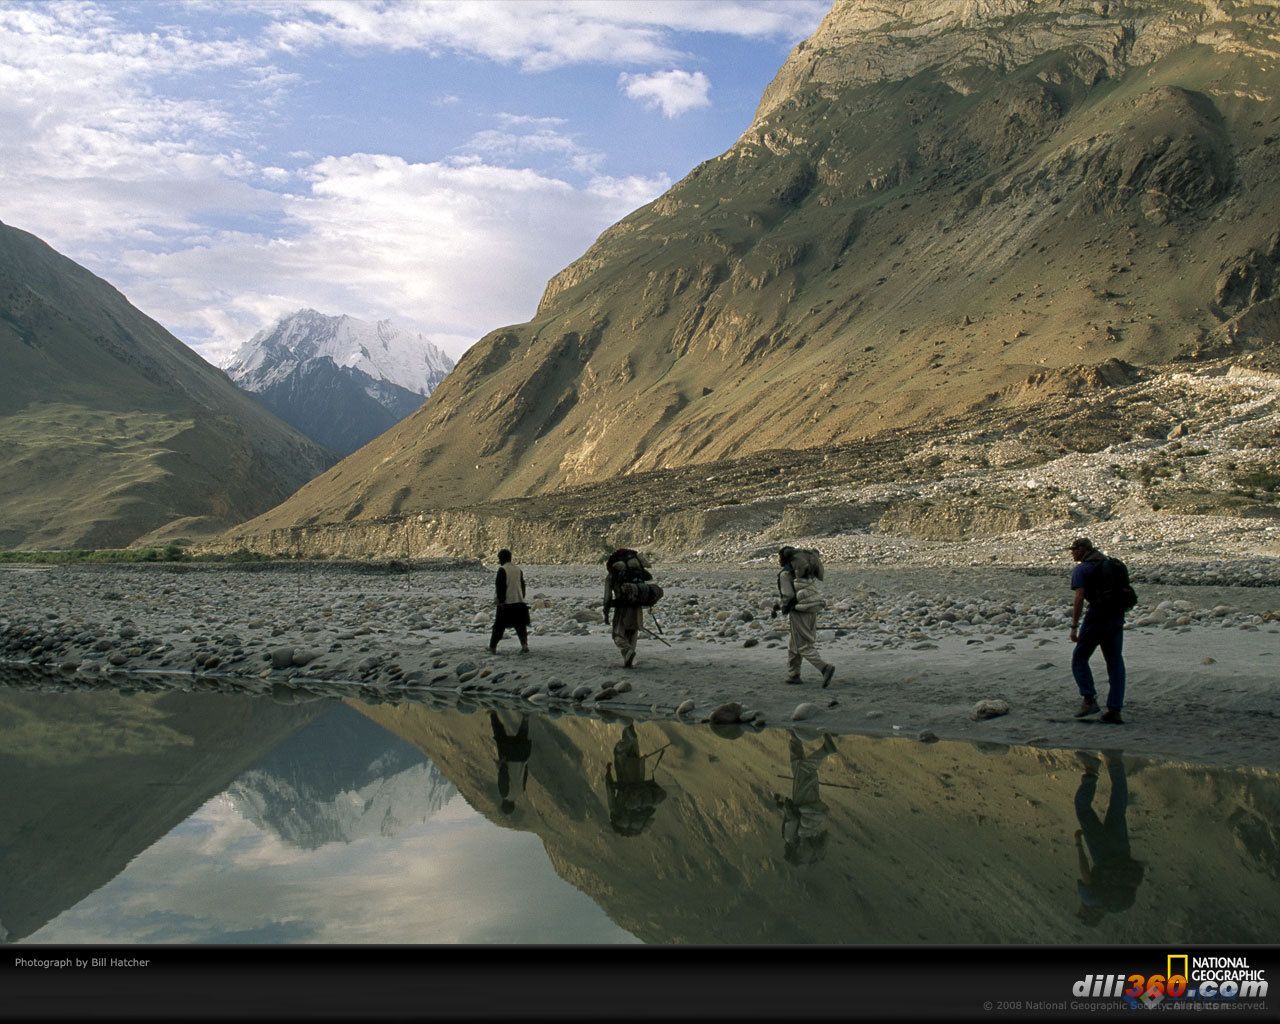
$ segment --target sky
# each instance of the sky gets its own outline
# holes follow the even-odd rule
[[[601,231],[731,145],[749,124],[759,98],[794,44],[812,33],[830,5],[828,0],[226,0],[26,3],[0,0],[0,222],[32,233],[119,288],[138,307],[218,366],[257,331],[301,307],[368,320],[387,318],[424,333],[455,358],[489,330],[530,319],[547,280],[583,252]]]

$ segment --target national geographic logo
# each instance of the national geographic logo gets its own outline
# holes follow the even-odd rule
[[[1252,968],[1246,956],[1192,956],[1188,954],[1167,954],[1164,973],[1109,973],[1087,974],[1073,985],[1072,994],[1078,998],[1108,999],[1119,998],[1135,1008],[1140,1005],[1150,1009],[1168,1000],[1186,1001],[1225,1001],[1265,999],[1269,992],[1265,969]]]

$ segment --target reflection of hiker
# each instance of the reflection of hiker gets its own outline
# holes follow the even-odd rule
[[[652,582],[652,575],[648,572],[646,560],[636,551],[629,549],[619,549],[606,558],[607,573],[603,601],[604,620],[607,625],[613,612],[612,639],[622,654],[624,667],[630,668],[635,658],[638,634],[643,628],[643,609],[654,605],[663,595],[663,589]]]
[[[1075,797],[1075,809],[1080,828],[1074,833],[1081,879],[1076,886],[1082,903],[1076,916],[1088,925],[1097,925],[1107,913],[1126,910],[1133,905],[1144,871],[1143,865],[1131,857],[1126,819],[1128,792],[1125,768],[1119,756],[1106,753],[1105,758],[1111,786],[1108,808],[1104,819],[1100,821],[1092,805],[1097,788],[1098,768],[1096,761],[1092,761],[1082,775]],[[1085,849],[1093,856],[1092,868]]]
[[[665,746],[642,756],[638,737],[634,724],[628,722],[614,748],[612,764],[606,765],[605,785],[610,823],[614,831],[623,836],[637,836],[648,824],[655,814],[657,805],[665,799],[666,791],[652,778],[647,778],[647,759],[657,754],[658,759],[653,766],[655,774]]]
[[[1120,592],[1121,586],[1128,589],[1128,574],[1122,563],[1108,558],[1096,549],[1088,537],[1080,537],[1073,541],[1070,550],[1073,558],[1078,564],[1073,568],[1070,585],[1074,592],[1070,639],[1076,645],[1072,657],[1072,671],[1083,701],[1074,717],[1081,718],[1099,711],[1093,675],[1089,665],[1090,656],[1100,647],[1107,667],[1109,686],[1106,711],[1101,716],[1101,721],[1113,724],[1123,724],[1121,713],[1125,693],[1126,671],[1122,653],[1126,605]],[[1088,607],[1082,627],[1078,628],[1086,600]]]
[[[489,646],[490,652],[496,654],[497,645],[508,627],[513,628],[521,644],[521,653],[529,653],[527,630],[530,620],[528,607],[525,601],[526,594],[525,581],[522,570],[512,562],[512,553],[506,548],[498,552],[499,568],[496,575],[496,615]]]
[[[800,738],[793,729],[790,733],[789,748],[791,776],[793,783],[791,798],[783,799],[780,794],[775,794],[775,800],[783,810],[782,834],[784,842],[784,858],[791,864],[816,863],[824,857],[828,835],[826,819],[828,807],[820,798],[818,772],[821,762],[837,750],[833,738],[825,733],[822,742],[813,752],[806,754]]]
[[[774,615],[779,612],[790,617],[790,638],[788,650],[788,674],[785,680],[786,684],[799,684],[803,658],[821,672],[823,688],[829,684],[834,673],[834,666],[823,660],[816,650],[816,613],[825,606],[825,602],[818,592],[818,583],[824,578],[821,560],[816,551],[785,546],[779,550],[780,571],[777,580],[780,602],[774,606]]]
[[[527,785],[528,773],[527,763],[531,753],[531,742],[529,738],[529,723],[526,715],[521,714],[518,728],[514,736],[508,734],[496,711],[491,711],[489,716],[497,751],[497,788],[501,799],[500,810],[509,815],[515,808],[515,803],[511,796],[511,775],[513,767],[520,772],[520,791],[523,792]]]

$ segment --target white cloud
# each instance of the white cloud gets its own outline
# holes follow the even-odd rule
[[[622,73],[617,83],[627,96],[641,102],[648,108],[660,108],[666,118],[674,118],[693,109],[710,107],[710,80],[701,72],[690,72],[675,69],[647,74],[636,74]]]
[[[580,174],[596,173],[604,163],[606,154],[583,147],[574,135],[561,129],[568,123],[564,118],[518,115],[503,112],[496,116],[502,128],[479,131],[467,143],[464,150],[494,158],[514,162],[537,156],[558,158],[563,166]]]
[[[674,61],[683,56],[667,38],[674,31],[712,32],[751,38],[777,38],[793,42],[810,35],[830,5],[826,0],[651,0],[645,3],[592,0],[414,0],[374,4],[355,0],[313,0],[307,3],[277,4],[270,9],[275,16],[268,38],[289,52],[323,45],[464,53],[536,71],[573,64],[654,64]]]
[[[234,348],[271,320],[304,306],[368,317],[393,317],[415,323],[455,357],[490,329],[528,319],[547,279],[582,253],[585,241],[670,186],[668,179],[594,177],[585,189],[535,171],[494,165],[475,157],[441,162],[414,163],[389,155],[357,154],[323,159],[312,167],[308,191],[281,197],[283,229],[271,238],[227,231],[189,247],[159,253],[139,248],[125,253],[122,259],[136,285],[128,291],[131,300],[185,337],[205,339],[196,346],[209,360],[222,363]]]
[[[157,77],[213,69],[245,69],[248,76],[269,79],[269,70],[256,64],[263,51],[240,40],[201,41],[172,28],[163,34],[129,32],[114,22],[110,10],[87,4],[0,9],[0,216],[57,244],[84,243],[109,237],[144,237],[153,230],[194,230],[208,212],[261,214],[271,202],[246,181],[254,174],[253,163],[227,142],[244,127],[241,118],[220,102],[163,95],[152,86]]]
[[[203,18],[141,31],[130,24],[145,7],[107,4],[0,4],[0,221],[31,231],[124,290],[133,302],[216,361],[271,320],[303,305],[367,318],[392,316],[418,325],[455,355],[491,328],[529,317],[547,279],[578,256],[600,230],[669,187],[669,178],[606,173],[606,158],[563,118],[505,114],[446,158],[416,152],[411,160],[383,153],[326,155],[324,138],[295,136],[277,153],[266,147],[289,96],[314,77],[277,66],[292,52],[325,45],[385,51],[457,52],[531,71],[582,63],[670,65],[685,58],[673,41],[675,32],[714,32],[762,38],[796,39],[812,29],[826,2],[743,2],[720,0],[637,3],[544,1],[194,4],[177,8]],[[682,71],[630,76],[624,89],[670,116],[709,102],[706,76]],[[456,104],[457,95],[438,95],[425,103]]]

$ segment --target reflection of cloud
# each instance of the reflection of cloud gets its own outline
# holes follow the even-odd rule
[[[57,943],[220,942],[397,942],[466,943],[607,942],[632,941],[591,900],[556,875],[537,836],[497,828],[456,797],[436,817],[393,838],[372,837],[300,851],[251,826],[222,795],[140,855],[119,876],[26,940]]]
[[[619,77],[619,86],[628,97],[639,101],[649,108],[660,108],[666,118],[674,118],[693,109],[712,106],[709,98],[710,82],[702,72],[689,72],[681,70],[670,70],[645,75],[622,73]]]

